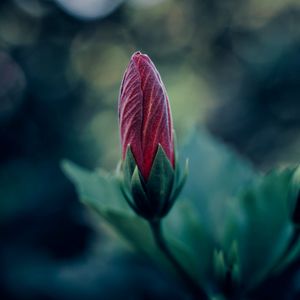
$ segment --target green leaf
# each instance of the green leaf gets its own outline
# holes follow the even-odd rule
[[[146,221],[133,213],[123,197],[116,179],[102,171],[95,172],[91,172],[75,165],[75,164],[68,161],[63,161],[62,167],[65,173],[76,186],[79,196],[82,202],[93,209],[97,213],[126,241],[136,249],[150,257],[154,261],[158,263],[158,265],[163,266],[175,274],[174,268],[170,264],[165,258],[154,242],[150,228]],[[185,265],[189,272],[193,273],[193,267],[195,263],[189,252],[180,241],[175,241],[166,231],[166,238],[175,256],[179,257],[185,261]]]
[[[287,254],[288,255],[284,257],[283,261],[280,261],[278,266],[274,266],[277,267],[273,270],[275,274],[281,272],[293,262],[297,259],[299,259],[300,253],[300,237],[293,247]]]
[[[63,161],[62,167],[66,174],[75,185],[77,188],[81,201],[93,209],[126,241],[136,249],[149,256],[154,260],[172,269],[172,268],[157,248],[155,244],[149,227],[146,221],[135,215],[126,202],[123,197],[116,181],[113,177],[106,174],[102,171],[98,172],[91,172],[83,169],[68,161]]]
[[[239,207],[233,212],[237,214],[230,219],[236,225],[230,224],[236,228],[230,232],[237,239],[239,247],[241,275],[242,279],[247,286],[252,288],[261,281],[268,275],[286,248],[292,235],[293,229],[287,204],[290,179],[291,179],[291,170],[287,169],[286,170],[274,171],[255,181],[244,190],[240,195],[238,201]]]
[[[100,170],[93,172],[84,169],[69,161],[62,161],[62,168],[69,179],[74,183],[79,195],[80,200],[85,204],[94,208],[98,210],[108,209],[112,209],[116,211],[120,211],[127,214],[132,215],[134,214],[123,197],[119,187],[119,183],[116,177],[109,174],[102,170]]]
[[[279,174],[264,177],[254,172],[252,166],[231,150],[217,142],[204,132],[193,133],[181,152],[181,156],[190,160],[189,175],[180,197],[167,216],[163,221],[165,235],[174,254],[183,266],[203,285],[210,286],[213,278],[211,273],[214,268],[214,249],[222,249],[223,254],[228,261],[233,261],[237,251],[239,263],[233,263],[232,269],[233,277],[241,278],[241,286],[262,279],[266,273],[283,250],[290,235],[291,225],[288,220],[287,197],[287,188],[289,181],[287,177]],[[144,252],[155,260],[157,255],[157,249],[151,243],[151,234],[145,233],[146,228],[140,222],[142,218],[136,217],[124,199],[121,193],[115,178],[102,172],[90,172],[82,169],[70,163],[65,163],[65,170],[69,177],[75,184],[83,202],[92,207],[127,240],[134,246]],[[233,240],[237,241],[236,250],[231,250]]]
[[[212,237],[218,243],[222,243],[226,230],[228,219],[237,204],[233,203],[233,199],[244,186],[251,182],[258,176],[251,164],[238,155],[231,149],[220,143],[214,139],[205,131],[198,132],[193,132],[184,146],[181,152],[181,157],[189,159],[189,175],[185,185],[181,194],[182,198],[185,198],[193,207],[198,216],[199,221],[206,229]]]
[[[207,133],[203,131],[199,132],[194,131],[190,136],[180,152],[182,158],[188,158],[190,163],[189,166],[189,175],[178,200],[165,219],[167,233],[183,243],[188,250],[196,259],[197,278],[202,284],[209,285],[214,278],[213,271],[214,267],[213,258],[214,249],[224,249],[227,253],[236,237],[234,227],[231,233],[228,229],[233,215],[232,211],[236,210],[238,200],[234,198],[240,190],[246,185],[254,180],[257,176],[251,165],[231,150],[216,141]]]
[[[197,215],[191,206],[184,201],[176,203],[176,204],[164,220],[164,225],[166,236],[169,239],[174,240],[181,245],[181,248],[185,249],[184,255],[177,253],[177,258],[186,269],[190,271],[196,281],[197,281],[204,286],[209,286],[209,278],[208,276],[211,271],[212,257],[214,244],[211,238],[199,220]]]

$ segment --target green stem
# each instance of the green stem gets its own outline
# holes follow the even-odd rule
[[[159,249],[163,252],[166,257],[172,264],[176,270],[178,274],[182,279],[184,282],[186,286],[192,293],[195,299],[207,300],[209,299],[205,292],[193,279],[185,270],[179,263],[171,252],[168,246],[167,245],[162,233],[161,226],[161,221],[159,220],[157,221],[150,221],[150,226],[155,240]]]

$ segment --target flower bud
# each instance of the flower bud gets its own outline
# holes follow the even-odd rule
[[[135,52],[132,57],[122,80],[119,101],[119,116],[120,130],[122,149],[122,156],[124,160],[125,158],[128,145],[130,146],[138,167],[144,179],[147,180],[150,173],[153,161],[159,144],[161,145],[171,164],[174,168],[174,157],[173,128],[169,102],[167,94],[158,72],[154,65],[148,56],[139,52]]]
[[[125,72],[121,86],[119,98],[119,118],[120,134],[122,150],[122,169],[123,173],[122,190],[125,197],[133,209],[140,215],[148,219],[162,218],[168,212],[183,185],[184,180],[179,181],[179,171],[175,159],[173,128],[169,102],[165,87],[155,66],[148,56],[139,52],[133,54]]]

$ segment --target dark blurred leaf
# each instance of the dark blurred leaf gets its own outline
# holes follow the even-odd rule
[[[102,211],[108,209],[110,209],[133,216],[133,213],[124,199],[120,190],[118,181],[115,177],[109,174],[102,170],[98,170],[94,172],[91,172],[80,167],[71,162],[67,161],[63,161],[62,165],[63,169],[70,179],[76,186],[82,202],[93,208],[97,211]]]
[[[237,238],[239,246],[241,274],[244,284],[253,287],[262,280],[264,276],[269,275],[273,267],[274,267],[289,243],[293,230],[288,207],[288,194],[292,171],[289,169],[278,171],[274,171],[263,177],[259,178],[248,186],[239,196],[238,206],[235,212],[236,216],[231,219],[236,224],[231,227],[231,234]]]
[[[75,184],[78,189],[81,201],[92,208],[114,228],[129,243],[142,252],[161,264],[172,270],[172,268],[155,244],[149,226],[146,221],[139,217],[134,215],[122,195],[117,180],[113,177],[108,175],[103,172],[90,172],[81,168],[70,162],[64,161],[63,168],[68,176]],[[186,249],[177,241],[173,241],[166,230],[167,238],[170,242],[172,250],[176,256],[183,257],[184,265],[188,264],[188,271],[195,264]]]
[[[227,148],[219,144],[204,132],[198,133],[194,132],[181,152],[184,159],[188,157],[191,162],[190,173],[185,187],[181,197],[164,221],[164,233],[173,253],[180,262],[201,285],[209,289],[213,281],[225,281],[227,271],[231,270],[234,284],[238,284],[242,287],[251,287],[260,282],[270,271],[286,247],[291,235],[292,227],[288,205],[288,197],[292,171],[288,169],[281,171],[275,171],[265,176],[257,175],[250,165]],[[69,162],[65,162],[63,166],[70,179],[74,182],[84,203],[93,208],[127,240],[134,246],[160,264],[170,267],[155,245],[148,224],[142,218],[135,216],[122,196],[116,179],[102,171],[93,173],[82,169]]]
[[[197,270],[201,281],[207,281],[214,275],[213,271],[214,259],[213,254],[216,249],[231,247],[233,240],[227,229],[232,215],[232,210],[235,210],[236,202],[233,198],[242,187],[256,178],[256,174],[251,165],[229,149],[212,138],[207,132],[192,132],[186,143],[180,152],[182,160],[188,158],[190,162],[189,173],[186,184],[181,195],[182,199],[177,202],[166,219],[167,226],[171,228],[172,233],[177,239],[182,241],[188,249],[198,257],[197,262]]]
[[[208,133],[202,131],[198,134],[195,132],[191,134],[188,141],[181,151],[181,156],[183,159],[188,158],[190,162],[188,179],[181,196],[187,199],[193,206],[201,224],[206,228],[216,241],[220,242],[224,236],[225,224],[231,209],[235,205],[232,198],[244,185],[252,181],[257,175],[250,164],[235,153],[230,149],[213,139]]]

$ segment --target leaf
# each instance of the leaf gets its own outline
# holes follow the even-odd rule
[[[149,226],[145,220],[135,215],[123,197],[118,184],[114,177],[109,175],[102,171],[98,172],[91,172],[83,169],[68,161],[63,161],[62,167],[66,174],[75,185],[77,189],[80,198],[82,202],[96,211],[119,235],[136,249],[147,255],[153,260],[164,266],[172,272],[176,273],[171,265],[165,258],[155,244]],[[181,243],[180,241],[176,241],[166,234],[168,243],[174,255],[183,259],[188,271],[192,273],[194,262],[190,254]]]
[[[118,180],[113,175],[109,174],[102,170],[100,170],[93,172],[84,169],[69,161],[66,160],[62,162],[62,168],[69,179],[74,183],[79,195],[80,200],[84,203],[98,210],[110,209],[131,215],[135,215],[134,214],[123,197],[120,189]]]
[[[283,213],[286,208],[285,198],[288,179],[284,174],[275,174],[264,177],[254,171],[251,165],[231,150],[216,141],[204,132],[198,133],[194,132],[181,151],[181,158],[190,160],[189,175],[180,197],[167,216],[163,221],[164,232],[172,252],[180,262],[194,277],[200,283],[208,287],[213,279],[214,259],[214,249],[221,249],[226,257],[233,258],[235,252],[239,254],[239,266],[235,263],[233,267],[236,276],[240,278],[242,286],[263,278],[270,267],[283,250],[289,236],[290,229],[287,214]],[[89,172],[71,163],[64,163],[64,168],[68,176],[75,184],[83,202],[92,207],[127,240],[135,247],[148,255],[153,259],[162,261],[154,244],[146,222],[135,215],[124,199],[114,177],[101,172]],[[236,249],[230,250],[235,239],[237,242]]]
[[[292,231],[287,208],[287,197],[290,178],[290,171],[283,172],[279,171],[271,173],[266,176],[257,173],[250,164],[232,151],[214,140],[206,132],[193,133],[181,152],[181,157],[190,159],[189,175],[180,200],[176,204],[165,220],[170,229],[170,234],[182,242],[193,255],[198,255],[197,265],[199,281],[214,280],[211,271],[214,267],[213,249],[222,249],[230,263],[235,252],[239,254],[237,262],[233,263],[232,268],[234,280],[242,286],[253,286],[266,276],[288,243]],[[234,240],[234,248],[231,247]]]
[[[252,181],[258,176],[251,165],[231,150],[216,141],[207,133],[203,131],[199,132],[194,131],[183,146],[180,152],[182,160],[189,159],[189,175],[177,202],[165,220],[166,224],[166,231],[171,236],[182,242],[189,251],[196,257],[196,266],[199,282],[205,282],[208,284],[213,277],[214,260],[213,257],[214,249],[224,249],[227,253],[226,245],[229,250],[235,235],[234,232],[230,233],[228,229],[232,215],[232,210],[235,210],[238,201],[233,201],[235,196],[244,186]]]
[[[274,271],[274,273],[278,273],[282,271],[293,262],[297,259],[299,258],[300,254],[300,237],[299,239],[295,244],[291,250],[289,252],[282,262],[281,261],[279,266],[276,266],[276,268]]]
[[[210,233],[217,242],[221,242],[225,233],[226,224],[228,217],[235,205],[232,200],[241,188],[252,181],[258,176],[251,165],[229,148],[213,139],[208,133],[202,131],[199,133],[193,132],[188,141],[183,147],[181,154],[182,159],[188,158],[190,163],[189,166],[189,175],[182,192],[182,197],[187,199],[193,206],[198,215],[199,221]]]
[[[186,250],[182,253],[178,252],[174,253],[182,265],[193,275],[195,280],[199,282],[203,286],[209,285],[209,280],[208,276],[211,270],[212,257],[214,244],[211,238],[201,224],[198,219],[192,207],[183,201],[176,203],[174,207],[164,220],[165,228],[164,232],[169,240],[171,239],[180,244],[182,249]]]
[[[236,216],[230,219],[237,223],[233,231],[236,236],[239,247],[241,273],[242,279],[249,287],[253,287],[261,281],[268,275],[286,248],[292,235],[293,229],[290,219],[290,215],[287,203],[288,199],[289,186],[291,177],[291,170],[287,169],[272,172],[263,177],[261,177],[250,185],[240,194],[238,203],[240,206],[235,210]]]

